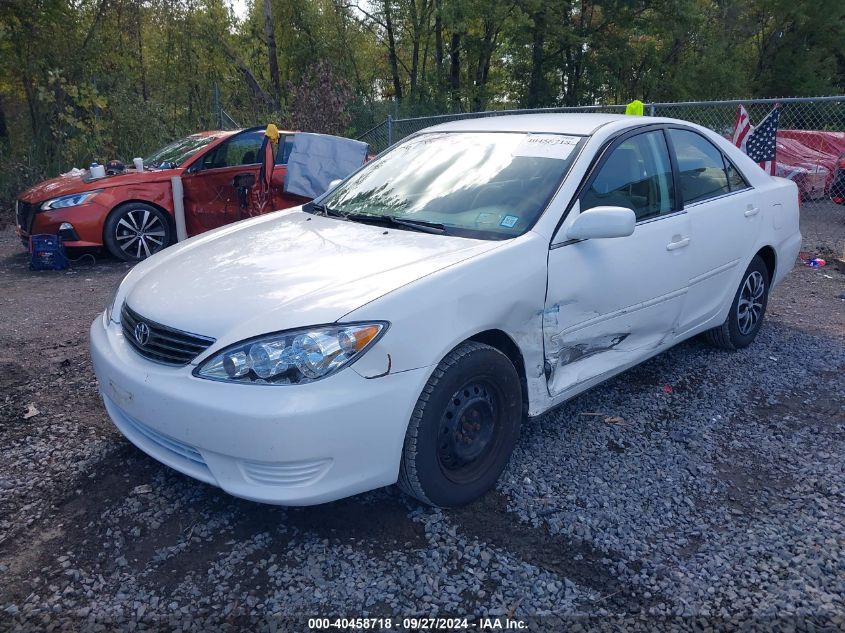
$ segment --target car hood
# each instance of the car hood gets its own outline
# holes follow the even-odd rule
[[[288,210],[231,225],[192,239],[146,260],[129,274],[125,300],[131,308],[145,318],[175,328],[218,339],[223,345],[259,334],[298,327],[332,323],[353,310],[393,290],[429,274],[499,246],[503,243],[413,232],[350,222]]]
[[[87,169],[82,175],[62,175],[39,183],[22,192],[17,198],[29,203],[43,202],[49,199],[64,195],[86,192],[90,190],[154,182],[169,179],[171,175],[179,174],[180,170],[150,170],[139,173],[132,168],[123,173],[89,181],[89,173]]]

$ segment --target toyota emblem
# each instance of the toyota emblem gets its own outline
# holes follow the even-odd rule
[[[135,339],[139,345],[143,347],[149,342],[150,334],[150,330],[147,324],[143,322],[138,322],[135,326],[134,331],[134,335]]]

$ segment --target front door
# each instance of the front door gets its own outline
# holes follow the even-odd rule
[[[589,381],[595,382],[643,359],[674,339],[686,295],[689,263],[686,245],[690,243],[690,223],[687,214],[678,210],[670,158],[663,129],[623,137],[611,147],[588,182],[570,214],[582,213],[595,206],[621,206],[634,210],[637,220],[634,234],[621,238],[566,241],[565,237],[557,237],[549,252],[547,293],[543,323],[544,351],[549,392],[554,399],[562,399]]]
[[[253,174],[257,180],[259,169],[259,152],[264,134],[260,129],[237,134],[208,152],[201,160],[196,171],[182,175],[187,234],[194,235],[238,220],[248,216],[241,206],[237,190],[233,185],[234,176],[244,174]]]

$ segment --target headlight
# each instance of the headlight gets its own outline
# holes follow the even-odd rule
[[[87,192],[67,195],[51,199],[43,203],[40,207],[42,211],[52,210],[81,205],[89,200],[103,190],[93,190]]]
[[[329,376],[355,361],[387,330],[387,323],[382,322],[348,324],[301,329],[259,337],[229,347],[204,362],[194,373],[197,377],[247,384],[303,384]]]
[[[115,306],[115,301],[122,282],[122,278],[121,281],[117,283],[111,293],[106,305],[106,322],[111,321],[111,317]]]

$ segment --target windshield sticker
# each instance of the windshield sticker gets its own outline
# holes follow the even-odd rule
[[[487,212],[482,212],[477,215],[476,221],[476,225],[486,225],[495,224],[497,219],[496,214],[491,213]]]
[[[517,223],[519,219],[518,216],[506,215],[500,223],[500,226],[507,228],[513,228]]]
[[[580,137],[558,135],[554,134],[530,134],[513,150],[512,156],[551,158],[564,160],[569,157],[580,139]]]

